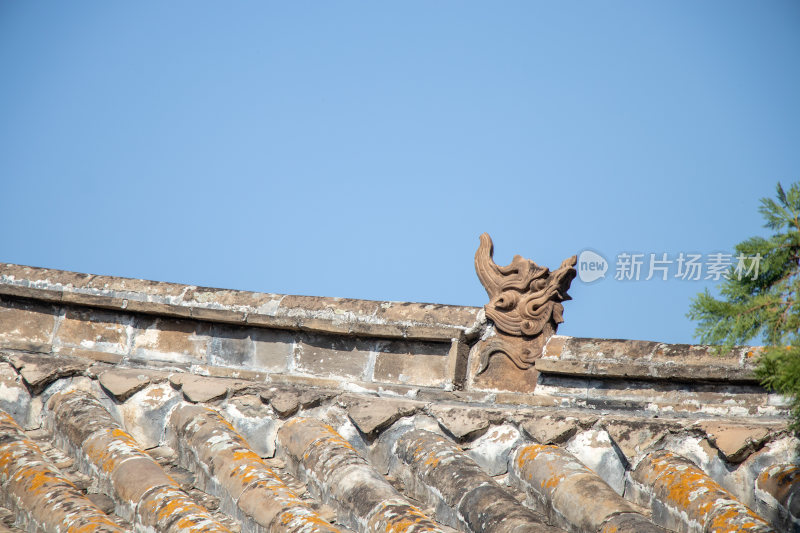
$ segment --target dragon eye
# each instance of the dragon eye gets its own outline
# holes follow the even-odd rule
[[[504,310],[513,308],[517,303],[519,298],[517,293],[509,291],[502,293],[495,298],[492,303],[496,308]]]

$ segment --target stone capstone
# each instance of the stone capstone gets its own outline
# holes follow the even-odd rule
[[[284,386],[273,386],[266,390],[261,392],[261,398],[270,405],[277,414],[283,418],[290,416],[297,412],[300,408],[307,409],[315,407],[334,396],[336,392],[319,389],[309,389],[305,390]]]
[[[713,422],[702,422],[697,425],[706,433],[709,442],[717,448],[729,462],[736,463],[744,461],[751,453],[759,448],[771,434],[769,428],[757,425],[737,424],[729,424]]]
[[[431,414],[435,417],[443,429],[459,441],[467,440],[478,436],[486,432],[490,425],[490,416],[485,410],[468,408],[454,407],[441,407],[437,406],[430,409]]]
[[[246,383],[241,381],[221,378],[211,378],[183,373],[170,375],[169,380],[174,387],[179,387],[188,401],[195,403],[199,403],[208,402],[221,399],[227,396],[228,392],[241,390],[247,387]]]
[[[402,417],[412,415],[425,404],[409,400],[377,398],[360,399],[348,398],[344,400],[347,409],[349,418],[362,433],[370,438]]]
[[[545,417],[541,419],[525,419],[519,424],[524,433],[539,444],[562,444],[571,438],[579,428],[578,421],[574,419],[557,420],[550,417]]]
[[[155,373],[151,371],[135,369],[115,369],[102,372],[98,376],[98,380],[104,389],[119,401],[124,401],[137,392],[145,387],[152,382],[162,381],[166,378],[166,374],[160,373]]]
[[[631,462],[648,448],[660,440],[668,432],[667,428],[650,423],[627,424],[623,423],[607,423],[604,427],[613,441],[624,455],[629,462]]]
[[[85,372],[94,362],[85,358],[47,354],[38,354],[3,352],[0,357],[12,365],[20,374],[25,382],[34,394],[42,393],[46,386],[60,378],[77,375]]]

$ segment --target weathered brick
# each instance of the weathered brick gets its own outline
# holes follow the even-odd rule
[[[210,364],[222,366],[242,366],[249,365],[253,356],[253,346],[249,329],[237,328],[219,324],[215,324],[210,327],[208,349],[208,360]]]
[[[461,330],[448,325],[435,325],[431,326],[423,325],[410,325],[404,329],[404,336],[410,339],[426,341],[439,341],[448,342],[461,336]]]
[[[61,355],[78,357],[104,363],[115,364],[119,363],[125,358],[124,354],[97,351],[74,347],[67,347],[61,346],[56,349],[56,352]]]
[[[254,352],[251,364],[256,369],[267,372],[285,372],[294,353],[295,336],[288,332],[277,330],[260,329],[256,328],[252,330],[251,335],[254,347]]]
[[[75,348],[117,354],[126,354],[128,345],[128,335],[125,316],[97,310],[83,310],[67,308],[64,317],[57,330],[54,341],[54,351],[58,351]]]
[[[156,318],[141,318],[134,323],[136,328],[131,352],[132,356],[147,360],[163,360],[177,362],[204,362],[206,358],[209,335],[209,327],[203,323],[183,320]]]
[[[379,352],[376,357],[373,377],[373,381],[432,387],[440,387],[449,381],[447,352],[450,348],[449,344],[433,345],[411,344],[402,343],[403,350]]]
[[[368,342],[361,340],[342,337],[318,336],[305,335],[295,355],[295,366],[298,371],[316,374],[363,379],[367,368],[371,350]]]
[[[664,379],[717,380],[757,383],[757,379],[753,373],[752,349],[738,347],[722,355],[716,353],[712,347],[701,345],[671,344],[643,341],[566,337],[561,350],[549,350],[536,364],[536,368],[544,373],[583,375],[601,375],[609,377],[650,379],[657,377]]]
[[[443,329],[469,328],[473,325],[480,308],[421,303],[387,302],[379,306],[377,317],[388,322],[398,322],[415,323],[420,325],[439,326]],[[448,335],[444,335],[435,338],[451,338],[458,334],[456,330]]]
[[[266,381],[268,377],[268,373],[242,368],[223,367],[211,365],[202,365],[198,364],[194,365],[186,366],[187,371],[192,371],[204,376],[241,379],[257,382],[262,382]],[[164,364],[170,368],[174,368],[179,365]],[[156,363],[148,363],[148,366],[152,365],[155,367]]]
[[[3,278],[6,273],[9,266],[13,267],[17,265],[2,264],[3,275],[0,275],[0,295],[7,296],[13,298],[31,298],[36,300],[56,303],[60,303],[62,299],[63,294],[60,289],[44,289],[37,287],[32,287],[27,285],[3,283]]]
[[[14,349],[32,351],[49,352],[55,323],[55,308],[51,306],[27,302],[18,301],[0,297],[0,348]]]
[[[217,309],[194,306],[191,309],[191,316],[195,319],[238,324],[245,322],[245,316],[244,312],[230,309]]]
[[[287,295],[281,299],[279,308],[286,311],[297,310],[302,310],[304,315],[311,317],[328,316],[339,321],[346,321],[353,318],[373,317],[380,303],[375,301],[340,298],[329,298],[313,296],[295,295]]]

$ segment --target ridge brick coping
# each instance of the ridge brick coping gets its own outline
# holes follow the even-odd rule
[[[753,370],[760,347],[739,347],[720,355],[710,346],[552,335],[547,341],[532,373],[520,374],[510,361],[495,355],[487,373],[510,367],[509,379],[486,385],[475,373],[480,342],[497,334],[481,308],[460,306],[257,293],[79,273],[0,263],[0,349],[79,356],[113,364],[124,362],[156,367],[160,364],[183,364],[213,374],[221,368],[236,368],[238,372],[354,381],[450,390],[462,389],[563,397],[592,395],[591,401],[604,406],[647,401],[646,391],[631,399],[603,389],[599,384],[642,387],[655,381],[683,392],[686,399],[710,383],[728,397],[706,398],[715,404],[732,399],[748,408],[777,412],[783,407],[779,399],[760,388]],[[523,381],[534,374],[539,380]]]
[[[715,346],[665,343],[651,341],[568,337],[554,334],[548,341],[543,351],[543,356],[535,362],[535,367],[540,373],[573,376],[588,376],[610,379],[672,380],[699,381],[724,381],[730,383],[760,383],[754,372],[756,358],[762,348],[747,346],[738,346],[725,353],[717,353]]]
[[[436,304],[395,302],[263,293],[212,288],[127,278],[86,274],[5,263],[0,263],[0,295],[90,307],[260,327],[341,334],[434,341],[449,341],[478,335],[480,308]]]

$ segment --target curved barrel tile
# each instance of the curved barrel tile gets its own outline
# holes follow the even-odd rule
[[[122,429],[95,397],[82,390],[55,394],[48,402],[56,435],[77,457],[80,464],[87,472],[109,488],[116,501],[118,512],[133,522],[139,530],[153,530],[166,532],[219,533],[231,533],[228,528],[214,520],[207,510],[193,501],[162,469],[152,458],[139,448],[134,439]]]
[[[800,466],[793,464],[777,464],[766,468],[757,478],[755,484],[755,493],[758,511],[764,515],[774,517],[773,523],[783,527],[788,531],[800,532]]]
[[[529,503],[536,509],[550,516],[553,521],[571,531],[606,531],[648,533],[665,531],[638,512],[637,508],[618,494],[603,480],[566,450],[554,445],[529,444],[519,447],[513,455],[509,467],[510,477],[517,486],[527,494]]]
[[[318,420],[310,418],[296,418],[287,422],[278,432],[278,449],[287,458],[287,463],[296,468],[299,477],[308,483],[323,499],[336,507],[340,518],[344,518],[350,526],[362,532],[419,533],[423,532],[442,533],[441,529],[395,489],[357,453],[353,447],[332,428]]]
[[[643,458],[631,475],[631,487],[638,500],[652,509],[655,521],[675,531],[727,533],[734,532],[756,532],[761,533],[773,531],[764,519],[754,513],[712,479],[701,469],[687,459],[668,451],[661,450],[650,453]]]
[[[396,469],[409,487],[422,486],[427,500],[438,507],[437,516],[448,517],[449,525],[474,533],[506,533],[522,531],[539,532],[554,532],[559,530],[547,525],[537,514],[520,504],[514,497],[501,487],[471,458],[452,442],[441,436],[425,430],[414,429],[406,432],[397,438],[394,447],[395,456],[406,465],[407,469]]]
[[[36,445],[28,438],[10,415],[0,410],[0,485],[3,489],[0,493],[1,504],[17,511],[18,520],[29,531],[41,531],[49,533],[70,532],[82,532],[123,533],[123,529],[116,525],[53,466],[48,461]]]
[[[177,407],[171,415],[170,424],[176,435],[176,446],[182,465],[198,474],[208,491],[221,498],[226,511],[240,517],[252,531],[301,531],[305,533],[334,533],[340,531],[324,520],[304,502],[274,473],[225,419],[212,409],[196,405],[183,404]]]

